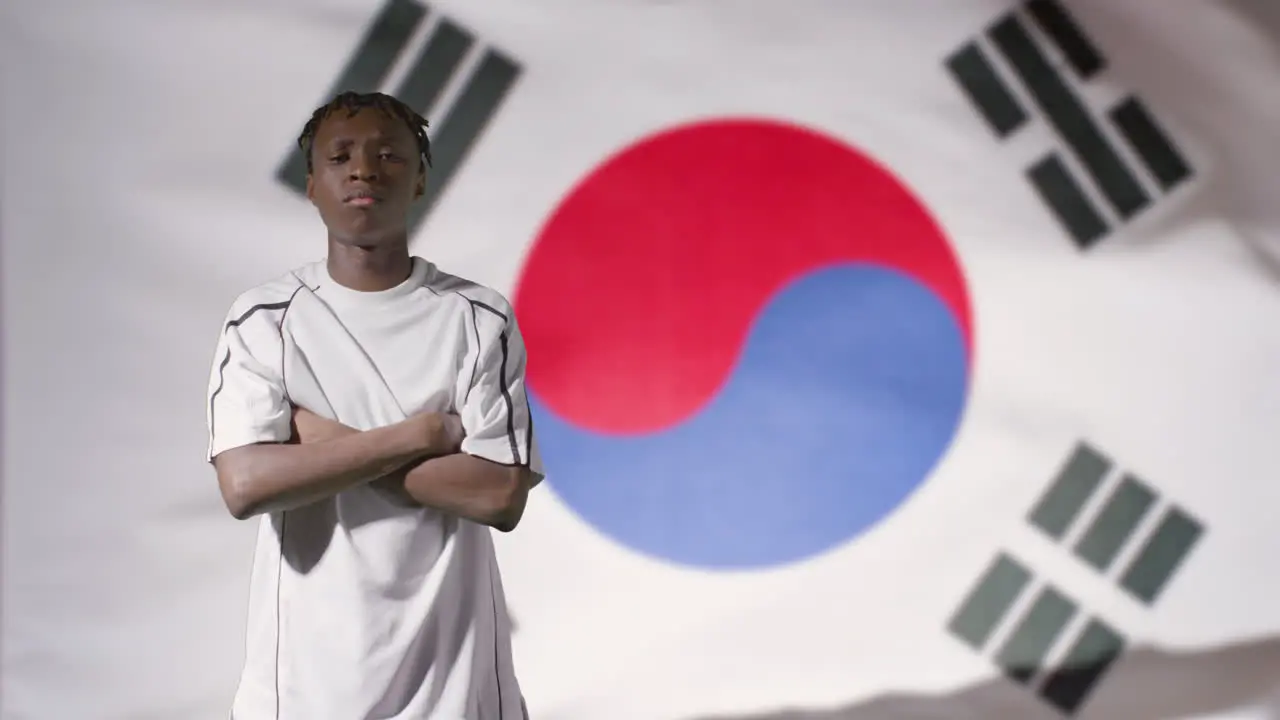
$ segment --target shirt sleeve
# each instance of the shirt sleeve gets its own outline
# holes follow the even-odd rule
[[[475,371],[459,411],[466,434],[462,446],[463,452],[501,464],[526,466],[541,478],[544,471],[534,432],[526,385],[526,351],[518,326],[508,307],[505,314],[486,305],[473,302],[472,308],[479,345]]]
[[[282,341],[277,323],[281,308],[269,306],[255,306],[241,313],[229,316],[219,340],[209,381],[207,419],[209,436],[208,461],[227,450],[258,443],[288,441],[292,435],[291,412],[279,366],[282,355]]]

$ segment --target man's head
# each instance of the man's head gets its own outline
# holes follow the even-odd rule
[[[297,140],[307,162],[307,196],[317,208],[333,240],[346,245],[371,246],[404,240],[409,207],[425,190],[425,172],[430,163],[430,146],[425,130],[428,121],[398,100],[386,94],[345,92],[316,110]]]

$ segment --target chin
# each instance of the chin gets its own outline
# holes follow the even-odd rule
[[[341,246],[365,249],[375,249],[381,247],[395,246],[406,242],[407,229],[403,226],[383,229],[362,228],[358,230],[350,228],[330,228],[329,234],[331,241]]]

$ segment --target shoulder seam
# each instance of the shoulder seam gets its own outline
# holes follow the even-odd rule
[[[485,310],[499,318],[505,323],[509,322],[508,316],[495,308],[483,302],[476,300],[465,295],[459,291],[454,291],[459,295],[468,301],[473,306]]]
[[[444,297],[445,294],[458,296],[466,301],[471,305],[473,309],[478,308],[486,311],[503,321],[504,325],[509,322],[509,318],[505,313],[482,301],[473,298],[465,294],[460,290],[448,290],[442,293],[424,282],[424,287],[434,294],[438,297]]]
[[[498,299],[497,304],[510,306],[509,301],[498,291],[476,282],[437,269],[436,276],[443,275],[456,283],[447,283],[444,289],[438,289],[432,285],[431,275],[424,279],[423,286],[429,291],[439,297],[446,295],[456,295],[464,299],[474,307],[481,309],[500,319],[506,324],[510,321],[508,314],[488,303],[474,298],[467,294],[464,290],[482,290]],[[464,288],[456,288],[459,283]],[[453,289],[447,286],[454,285]]]
[[[278,309],[283,308],[285,303],[293,297],[298,286],[304,284],[295,272],[291,271],[278,277],[244,291],[237,296],[231,306],[231,311],[234,312],[240,308],[246,308],[241,314],[240,322],[254,310],[264,305],[266,309]]]
[[[291,296],[288,300],[272,303],[264,303],[253,305],[238,317],[227,322],[224,331],[242,324],[259,311],[268,310],[283,310],[288,308],[294,298]]]
[[[299,280],[300,284],[293,292],[290,296],[289,300],[284,302],[284,306],[277,328],[280,338],[281,345],[280,360],[280,378],[286,401],[290,396],[288,389],[286,375],[286,344],[284,340],[283,327],[289,310],[293,301],[299,292],[307,286]]]

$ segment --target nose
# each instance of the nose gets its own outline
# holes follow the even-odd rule
[[[379,176],[379,166],[376,157],[371,157],[366,153],[355,153],[350,164],[350,180],[367,181],[377,180]]]

